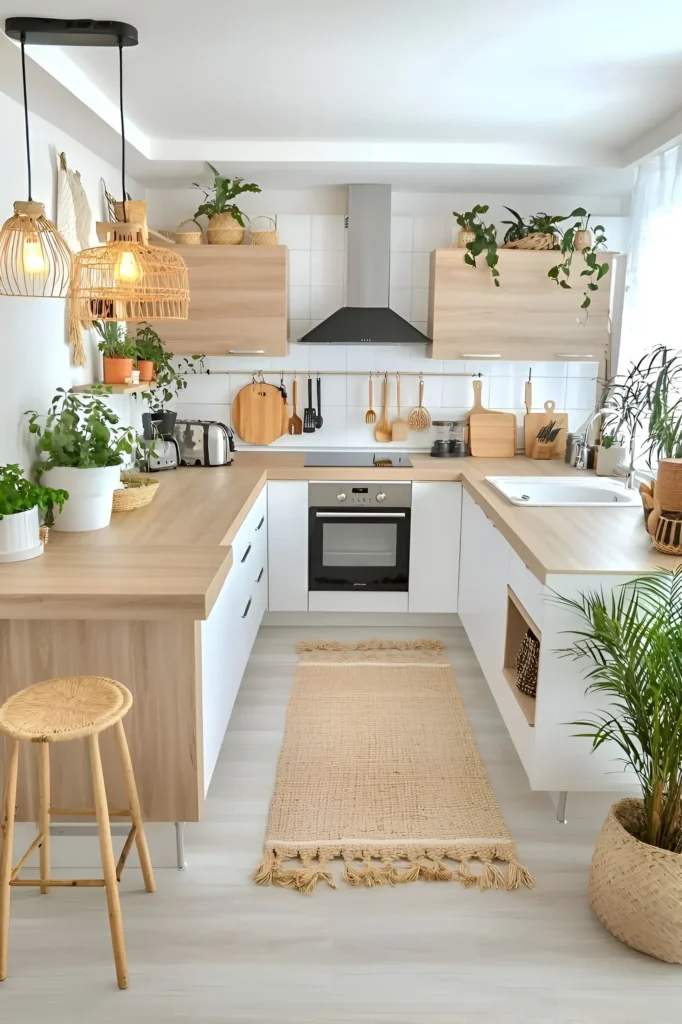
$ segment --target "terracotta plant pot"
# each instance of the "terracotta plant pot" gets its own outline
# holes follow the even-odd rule
[[[579,230],[575,232],[573,247],[575,251],[581,251],[592,246],[592,235],[590,230]]]
[[[147,382],[152,381],[154,374],[154,362],[150,360],[137,360],[137,368],[139,371],[139,378],[140,382]]]
[[[631,820],[641,806],[641,800],[624,799],[612,807],[598,837],[592,860],[589,890],[590,903],[598,918],[611,934],[634,949],[670,963],[682,963],[682,855],[654,847],[634,837],[621,823]]]
[[[104,384],[126,384],[132,377],[133,359],[121,358],[104,357],[103,361],[104,367]]]

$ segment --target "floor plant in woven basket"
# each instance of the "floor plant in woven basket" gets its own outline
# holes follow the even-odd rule
[[[609,709],[574,724],[581,730],[577,735],[590,738],[594,750],[609,742],[620,752],[620,760],[641,785],[642,799],[625,799],[613,806],[597,840],[590,874],[590,902],[599,919],[612,934],[635,949],[669,962],[682,963],[682,566],[638,577],[613,591],[608,597],[601,592],[589,592],[576,599],[556,598],[577,615],[573,644],[562,653],[587,663],[588,691],[599,695],[601,705]]]

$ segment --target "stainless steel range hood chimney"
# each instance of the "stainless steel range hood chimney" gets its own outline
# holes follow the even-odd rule
[[[337,311],[301,338],[299,343],[362,344],[372,345],[411,343],[423,344],[429,339],[389,307],[391,203],[391,189],[389,185],[349,185],[349,201],[347,255],[347,306]]]

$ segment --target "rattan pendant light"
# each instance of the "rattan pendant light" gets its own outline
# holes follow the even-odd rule
[[[71,276],[73,256],[69,247],[53,223],[46,218],[44,204],[33,200],[25,61],[25,32],[20,35],[28,180],[28,200],[14,202],[14,215],[7,220],[0,231],[0,296],[63,298],[67,295]]]
[[[118,39],[122,159],[123,221],[98,225],[98,233],[106,233],[105,245],[82,250],[74,260],[72,298],[75,317],[80,320],[148,321],[175,319],[187,319],[189,307],[189,280],[187,267],[181,257],[170,248],[150,246],[143,241],[143,224],[127,220],[125,180],[125,133],[123,95],[123,39]]]

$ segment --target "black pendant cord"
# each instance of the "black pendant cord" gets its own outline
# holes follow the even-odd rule
[[[123,219],[125,223],[127,220],[125,178],[125,134],[124,113],[123,90],[123,39],[119,37],[118,48],[119,46],[119,86],[120,113],[121,129],[122,151],[121,163],[122,175],[122,187]]]
[[[29,119],[28,114],[27,91],[25,53],[25,44],[26,36],[24,31],[21,35],[21,56],[22,68],[23,90],[25,125],[26,147],[28,175],[28,202],[32,201],[32,180],[29,131]]]

